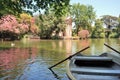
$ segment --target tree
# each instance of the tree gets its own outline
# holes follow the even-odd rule
[[[35,18],[34,18],[30,15],[25,13],[21,13],[23,14],[20,14],[19,23],[23,24],[27,24],[29,29],[28,32],[29,33],[36,33],[36,35],[39,31],[39,28],[38,27],[35,23]]]
[[[120,14],[118,18],[118,22],[119,24],[117,25],[117,29],[118,37],[120,37]]]
[[[60,18],[53,16],[55,15],[51,13],[49,14],[39,15],[42,16],[42,19],[39,19],[40,33],[40,38],[49,39],[53,38],[51,37],[59,38],[58,35],[60,31],[64,31],[65,27],[66,27],[65,18],[66,17],[58,17]],[[52,34],[54,31],[55,35],[53,36]]]
[[[106,37],[108,38],[109,37],[112,30],[112,29],[118,25],[118,18],[114,16],[108,15],[103,15],[101,20],[103,21],[107,28],[106,33]]]
[[[0,20],[0,32],[1,38],[4,38],[2,39],[7,38],[13,39],[18,38],[18,35],[27,31],[25,30],[28,30],[28,25],[24,24],[19,24],[15,17],[12,15],[5,15],[7,16],[3,16]]]
[[[20,6],[21,1],[20,3],[20,1],[22,0],[0,0],[0,6],[1,4],[0,11],[0,17],[2,17],[4,15],[10,14],[17,15],[23,11],[22,9],[22,5]]]
[[[91,26],[92,23],[95,18],[95,14],[94,9],[92,6],[88,5],[88,6],[80,4],[80,3],[76,4],[73,4],[70,10],[70,13],[73,19],[73,22],[74,20],[76,27],[75,25],[76,32],[77,34],[79,30],[86,29],[90,30]]]
[[[96,19],[95,22],[95,27],[94,25],[93,30],[91,36],[93,38],[104,38],[105,36],[104,32],[103,23],[100,19]]]
[[[33,13],[37,11],[41,12],[41,10],[44,10],[42,9],[47,10],[50,8],[54,9],[52,10],[56,12],[54,13],[59,16],[64,14],[65,13],[67,8],[69,4],[69,1],[71,0],[0,0],[0,7],[1,5],[0,10],[1,10],[0,13],[0,17],[4,15],[5,14],[9,14],[18,15],[23,12],[27,12],[32,14]]]
[[[31,33],[37,33],[38,32],[38,28],[35,24],[31,22],[31,19],[25,18],[25,15],[23,20],[23,18],[19,19],[19,23],[17,20],[15,16],[11,15],[5,15],[7,16],[3,16],[0,20],[0,38],[4,38],[2,39],[8,38],[12,40],[16,39],[20,39],[21,37],[22,36],[27,33],[28,33],[29,30]],[[29,25],[30,24],[32,25]]]

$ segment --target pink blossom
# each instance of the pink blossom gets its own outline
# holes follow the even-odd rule
[[[17,34],[23,34],[29,31],[29,28],[33,34],[34,33],[39,29],[35,26],[34,25],[35,19],[33,18],[31,19],[31,23],[25,23],[23,22],[19,23],[16,18],[15,16],[11,15],[7,15],[3,16],[0,20],[0,32],[9,32]],[[30,26],[30,24],[31,24],[31,25]]]

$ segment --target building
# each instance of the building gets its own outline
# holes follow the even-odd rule
[[[64,39],[71,39],[72,37],[72,18],[71,17],[67,17],[66,20],[67,28],[66,26],[65,30],[64,34],[65,32],[64,36]]]

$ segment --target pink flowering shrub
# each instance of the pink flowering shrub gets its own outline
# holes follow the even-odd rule
[[[1,32],[6,32],[7,31],[13,33],[20,34],[25,32],[28,31],[28,25],[23,23],[21,24],[19,24],[15,17],[12,15],[6,15],[8,16],[3,16],[0,21],[0,32],[3,31]]]
[[[15,16],[11,15],[7,15],[3,16],[0,20],[0,38],[12,38],[10,37],[15,38],[19,38],[25,34],[29,32],[32,33],[36,33],[34,34],[38,33],[39,29],[35,24],[35,19],[29,16],[28,18],[24,16],[25,17],[20,17],[19,19],[21,20],[18,22]]]
[[[20,25],[14,16],[12,15],[5,15],[7,16],[3,16],[0,20],[0,34],[2,38],[6,38],[10,37],[8,38],[13,37],[17,37],[27,32],[29,29],[27,24],[23,24],[21,23]]]

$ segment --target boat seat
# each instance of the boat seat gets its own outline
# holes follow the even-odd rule
[[[103,70],[89,69],[85,69],[81,68],[77,69],[78,68],[72,68],[71,71],[75,73],[80,74],[93,75],[102,75],[106,76],[104,75],[109,76],[120,76],[120,70]]]
[[[75,61],[73,62],[78,66],[88,66],[91,67],[89,66],[94,67],[108,67],[112,66],[114,62],[113,63],[112,58],[106,57],[82,57],[78,56],[80,57],[74,57]]]
[[[72,58],[78,60],[91,61],[112,61],[112,58],[108,57],[98,57],[100,56],[96,57],[93,57],[89,56],[91,57],[79,56],[75,56],[77,57]]]

